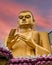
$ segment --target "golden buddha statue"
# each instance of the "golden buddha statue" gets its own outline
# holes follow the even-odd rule
[[[51,53],[50,43],[49,42],[48,33],[46,32],[42,32],[34,31],[33,28],[34,23],[35,23],[32,13],[28,11],[22,11],[21,13],[20,11],[18,18],[18,22],[17,22],[19,26],[19,31],[16,30],[18,29],[12,29],[10,32],[6,41],[6,44],[9,49],[10,50],[11,50],[14,57],[19,57],[24,56],[22,57],[31,56],[29,57],[34,56],[46,54],[47,55]]]

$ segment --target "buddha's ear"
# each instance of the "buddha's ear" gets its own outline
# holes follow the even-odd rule
[[[35,28],[36,24],[36,23],[34,19],[33,20],[33,27],[35,30],[36,26]]]
[[[34,18],[33,21],[34,22],[35,22]]]
[[[34,25],[35,21],[33,18],[32,25]]]

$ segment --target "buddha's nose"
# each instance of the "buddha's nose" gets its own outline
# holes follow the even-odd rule
[[[23,21],[27,20],[25,19],[24,17]]]
[[[25,21],[25,19],[22,20]]]

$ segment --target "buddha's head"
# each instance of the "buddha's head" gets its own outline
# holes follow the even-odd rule
[[[20,28],[28,28],[29,26],[31,29],[34,23],[34,19],[32,13],[29,11],[23,11],[19,13],[18,19],[18,23]]]

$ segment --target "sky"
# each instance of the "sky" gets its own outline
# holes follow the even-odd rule
[[[2,41],[6,38],[9,33],[9,31],[13,28],[17,28],[17,27],[18,13],[24,10],[26,10],[31,11],[34,17],[36,24],[36,25],[35,29],[39,31],[44,31],[48,32],[52,31],[52,0],[0,0],[0,40],[2,40]]]

